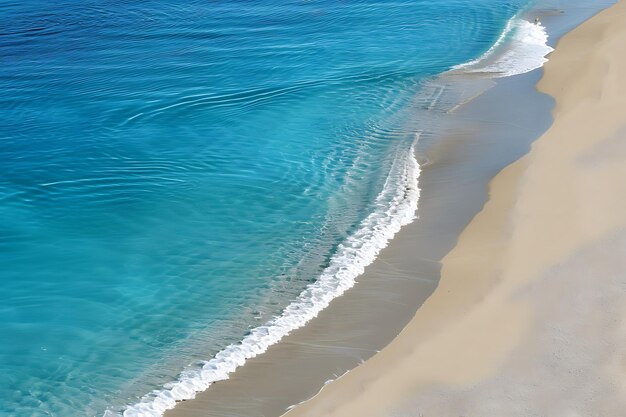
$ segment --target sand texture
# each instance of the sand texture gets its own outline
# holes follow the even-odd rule
[[[526,156],[504,169],[490,182],[489,200],[460,236],[457,245],[443,260],[440,285],[398,337],[373,358],[327,386],[317,396],[287,413],[287,417],[486,416],[626,416],[626,79],[626,2],[621,2],[599,14],[562,38],[547,64],[538,88],[555,98],[554,124],[533,146]]]

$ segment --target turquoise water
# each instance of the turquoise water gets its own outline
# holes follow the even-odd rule
[[[407,122],[427,80],[453,66],[477,58],[497,41],[510,18],[528,3],[522,0],[358,1],[71,1],[0,0],[0,321],[0,416],[101,416],[107,410],[120,413],[150,391],[181,378],[181,371],[194,369],[275,316],[331,267],[349,271],[350,265],[332,263],[347,245],[358,246],[364,221],[392,203],[410,167],[399,163],[417,136]]]

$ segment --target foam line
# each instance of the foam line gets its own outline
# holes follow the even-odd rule
[[[451,71],[461,71],[467,73],[479,73],[495,78],[512,76],[526,73],[541,67],[548,60],[546,56],[554,49],[548,45],[548,37],[545,27],[539,23],[532,23],[514,16],[507,24],[503,32],[495,44],[484,54],[475,60],[453,67]]]
[[[376,208],[360,225],[359,229],[342,243],[326,268],[317,281],[309,285],[281,314],[265,324],[254,329],[237,344],[231,344],[202,365],[201,369],[183,371],[177,381],[166,384],[162,389],[155,390],[146,395],[137,403],[129,406],[120,414],[109,410],[105,412],[104,417],[122,416],[127,417],[161,417],[165,411],[174,407],[178,401],[193,399],[197,393],[206,390],[213,382],[228,379],[230,374],[250,359],[260,354],[294,330],[299,328],[315,317],[335,298],[340,296],[355,284],[356,278],[364,272],[364,268],[373,262],[379,253],[402,227],[415,219],[419,196],[418,180],[420,168],[414,154],[414,146],[420,135],[416,135],[415,142],[409,147],[399,150],[383,188],[375,202]]]

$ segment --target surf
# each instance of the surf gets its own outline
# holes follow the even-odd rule
[[[486,52],[477,59],[452,67],[451,71],[472,74],[481,74],[492,78],[507,77],[523,74],[534,70],[543,66],[548,59],[547,55],[553,51],[552,47],[548,45],[548,35],[544,26],[538,21],[533,23],[518,17],[514,17],[508,21],[504,30],[494,45]]]

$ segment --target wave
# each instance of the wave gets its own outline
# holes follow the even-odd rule
[[[339,246],[329,265],[315,282],[309,285],[282,313],[265,324],[254,329],[239,342],[228,346],[209,360],[202,363],[200,369],[189,369],[181,373],[177,380],[147,394],[136,403],[127,407],[121,412],[107,410],[102,417],[161,417],[166,410],[174,408],[177,402],[191,399],[215,382],[228,379],[231,372],[244,365],[246,361],[259,355],[293,331],[301,327],[314,318],[335,299],[354,286],[357,278],[402,227],[415,219],[420,191],[418,185],[420,169],[414,153],[419,134],[410,147],[399,149],[383,188],[375,202],[376,208],[360,225],[359,229]],[[544,57],[553,50],[547,43],[548,37],[543,26],[515,17],[508,21],[502,33],[492,47],[476,59],[454,67],[448,72],[458,72],[484,74],[490,77],[504,77],[526,73],[542,66],[548,60]]]
[[[514,17],[508,21],[504,30],[496,42],[490,49],[477,59],[456,66],[451,69],[452,72],[475,73],[487,75],[492,78],[513,76],[525,73],[541,67],[548,60],[546,56],[554,50],[548,44],[548,35],[544,26],[538,22],[532,23],[518,17]]]
[[[356,278],[364,272],[364,268],[373,262],[379,253],[402,227],[415,219],[420,191],[418,185],[420,168],[415,156],[415,145],[419,137],[418,133],[412,145],[398,150],[382,190],[375,200],[375,209],[360,225],[359,229],[339,246],[329,265],[315,282],[309,285],[282,313],[265,324],[254,329],[238,343],[230,345],[202,364],[201,369],[185,370],[177,380],[147,394],[136,404],[128,406],[121,414],[110,410],[104,412],[104,417],[122,416],[127,417],[161,417],[165,411],[174,407],[178,401],[193,399],[197,393],[206,390],[213,382],[228,379],[229,375],[248,360],[260,354],[294,330],[303,326],[326,308],[333,299],[340,296],[355,284]]]

